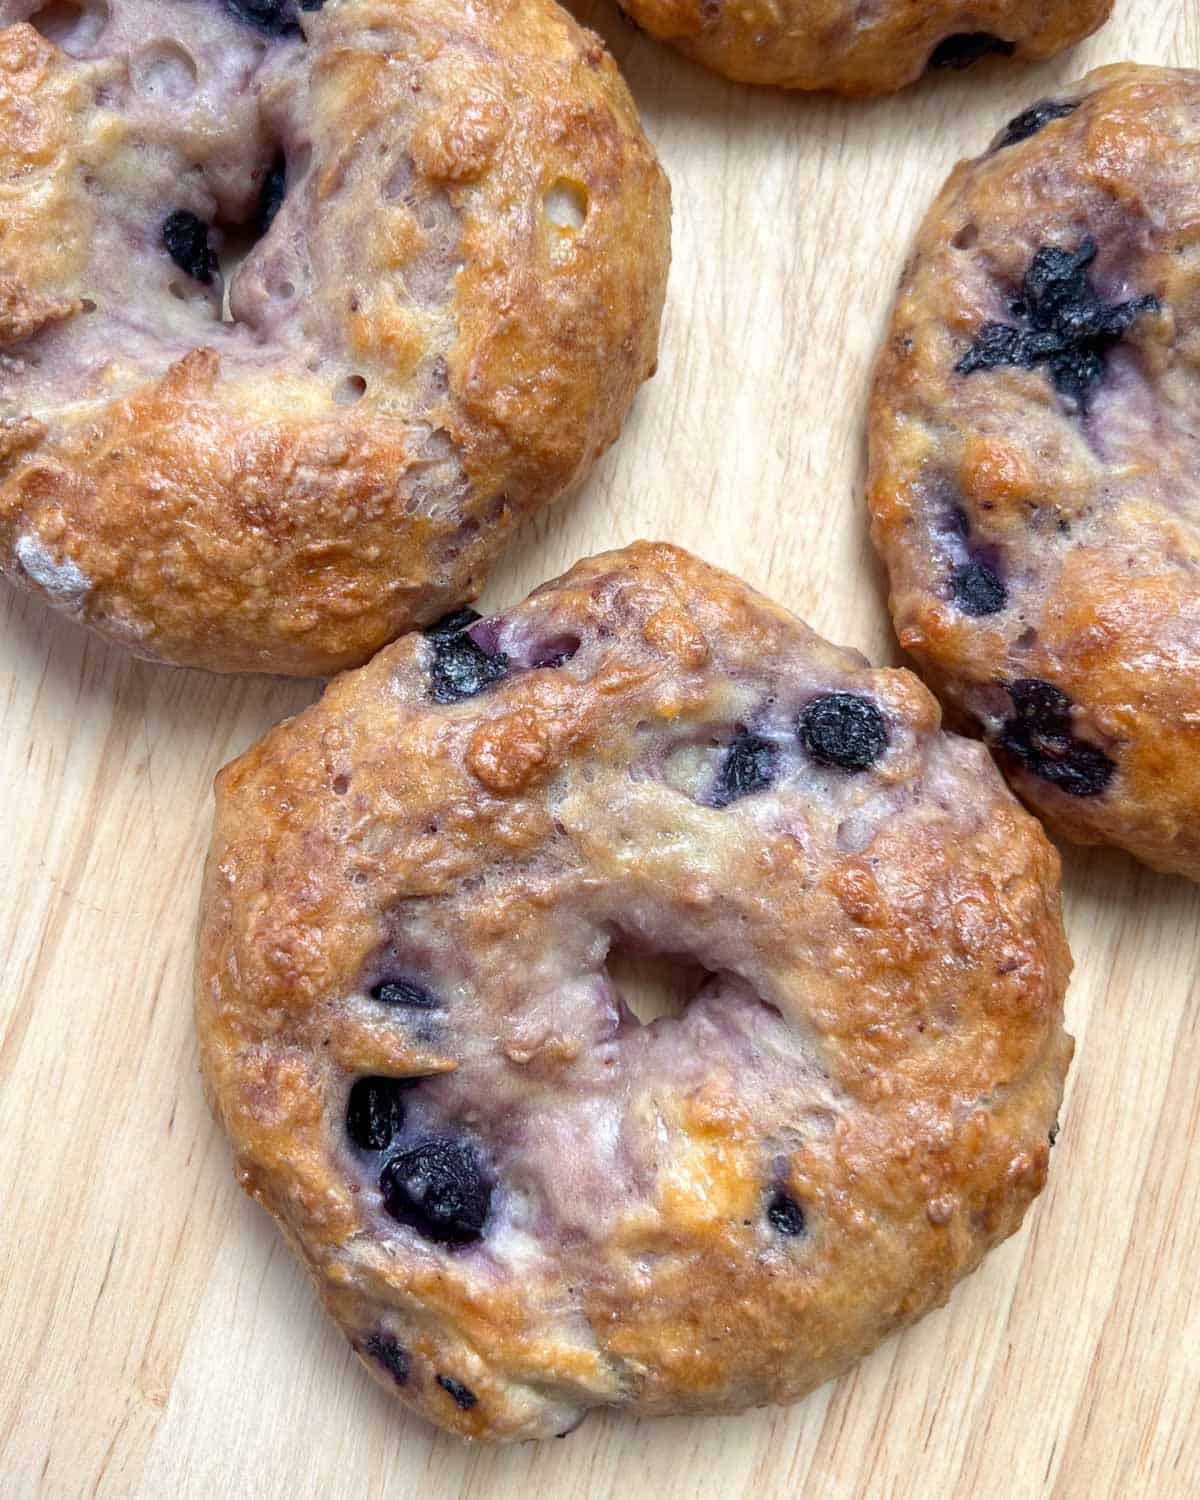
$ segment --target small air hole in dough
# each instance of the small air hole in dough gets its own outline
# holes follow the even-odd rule
[[[170,43],[157,43],[147,48],[134,59],[132,72],[135,90],[144,98],[169,102],[183,102],[194,93],[197,81],[197,68],[192,58],[183,48]]]
[[[277,293],[280,298],[285,300],[294,298],[296,291],[295,285],[290,281],[284,281],[278,286]]]
[[[361,375],[351,375],[344,378],[335,389],[333,398],[336,404],[343,405],[350,405],[358,401],[365,395],[367,388],[367,381]]]
[[[96,311],[97,305],[95,301],[89,298],[83,298],[80,303],[80,309],[82,313],[87,314]]]
[[[575,231],[583,227],[588,213],[588,194],[582,184],[561,177],[551,185],[544,199],[545,212],[550,221],[561,229]]]
[[[30,17],[30,24],[45,37],[70,55],[80,55],[93,45],[108,24],[108,7],[102,0],[81,0],[78,4],[71,0],[53,0]]]
[[[973,223],[969,223],[956,233],[952,240],[952,245],[956,248],[962,250],[969,250],[977,243],[979,236],[978,226]]]

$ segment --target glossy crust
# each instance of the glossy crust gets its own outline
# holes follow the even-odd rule
[[[639,383],[653,372],[669,251],[669,191],[624,85],[600,42],[547,0],[334,0],[296,15],[306,34],[261,35],[216,0],[110,0],[108,27],[70,36],[73,58],[23,23],[0,31],[0,569],[115,639],[155,659],[222,670],[321,675],[364,660],[384,641],[475,596],[517,524],[576,484],[616,435]],[[232,323],[222,322],[220,273],[207,286],[178,267],[162,247],[166,216],[180,209],[219,229],[254,218],[270,167],[285,154],[288,192],[278,217],[231,281]],[[36,0],[0,0],[0,26],[37,11]]]
[[[866,8],[855,0],[619,0],[638,25],[718,73],[738,81],[808,90],[832,90],[866,96],[893,91],[916,81],[930,65],[964,67],[983,51],[982,37],[996,40],[991,50],[1029,60],[1044,59],[1078,42],[1102,25],[1112,9],[1112,0],[881,0]],[[949,55],[943,63],[937,50],[944,45]]]
[[[982,724],[1018,792],[1066,838],[1121,846],[1158,869],[1200,878],[1200,431],[1200,74],[1127,66],[1102,70],[1057,95],[1045,127],[958,167],[922,226],[878,364],[871,410],[870,502],[875,540],[890,571],[892,610],[901,641],[947,698]],[[1034,256],[1045,245],[1087,256],[1090,242],[1097,252],[1086,273],[1103,307],[1121,309],[1128,328],[1101,351],[1101,373],[1081,397],[1056,389],[1045,364],[959,370],[986,322],[1019,323],[1011,308]],[[1047,748],[1023,739],[1008,685],[1045,682],[1072,706]],[[950,579],[969,558],[983,559],[1004,588],[1003,607],[972,617],[956,599]],[[1072,766],[1101,771],[1078,779]]]
[[[1059,858],[976,744],[940,732],[937,704],[914,677],[825,644],[785,611],[682,551],[647,542],[585,562],[473,633],[503,675],[472,697],[437,705],[439,643],[413,634],[394,644],[220,773],[199,944],[195,1007],[203,1070],[245,1188],[276,1216],[331,1311],[379,1381],[430,1419],[471,1438],[518,1439],[564,1433],[594,1404],[650,1413],[727,1411],[798,1398],[944,1299],[989,1248],[1013,1232],[1042,1184],[1071,1048],[1060,1010],[1070,964],[1059,915]],[[346,1128],[350,1085],[368,1075],[409,1078],[405,1143],[437,1135],[471,1143],[494,1186],[481,1239],[445,1247],[388,1217],[377,1186],[380,1159],[353,1148]],[[604,967],[613,941],[693,959],[714,977],[679,1015],[643,1027],[622,1005]],[[878,760],[859,772],[820,762],[812,704],[852,694],[868,727],[853,749]],[[731,744],[754,744],[771,771],[731,790]],[[383,980],[422,986],[422,1007],[388,1006],[371,994]]]

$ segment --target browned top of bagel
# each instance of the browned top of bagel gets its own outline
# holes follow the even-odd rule
[[[616,68],[598,40],[547,0],[334,0],[297,18],[305,34],[262,35],[219,0],[109,0],[107,28],[66,39],[73,57],[21,22],[34,0],[1,0],[0,78],[0,569],[136,650],[165,660],[220,669],[321,675],[366,659],[383,641],[474,596],[516,524],[576,482],[616,435],[637,385],[652,372],[668,257],[669,191]],[[173,212],[225,228],[253,219],[273,165],[283,156],[288,180],[282,209],[231,281],[225,322],[219,273],[207,285],[171,260],[163,224]]]
[[[278,1218],[330,1309],[376,1376],[430,1419],[477,1438],[562,1433],[597,1403],[650,1413],[728,1410],[797,1398],[943,1299],[989,1248],[1014,1230],[1043,1180],[1070,1047],[1060,1008],[1070,963],[1059,916],[1059,859],[977,744],[941,732],[936,702],[909,672],[873,669],[732,578],[669,546],[645,543],[589,560],[489,622],[398,641],[220,773],[199,949],[195,1008],[207,1087],[231,1139],[241,1183]],[[604,967],[612,942],[688,958],[711,976],[682,1014],[642,1027],[625,1009]],[[445,1244],[404,1195],[419,1181],[454,1185]],[[404,1114],[363,1151],[364,1097]]]

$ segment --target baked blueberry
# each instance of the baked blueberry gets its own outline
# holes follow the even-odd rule
[[[1053,121],[1068,117],[1079,108],[1079,101],[1043,100],[1012,119],[1005,128],[994,149],[998,151],[1033,137]]]
[[[1118,341],[1140,316],[1159,307],[1158,299],[1152,294],[1114,305],[1101,302],[1086,274],[1097,253],[1096,242],[1089,237],[1074,252],[1044,245],[1036,253],[1022,281],[1022,297],[1011,305],[1013,315],[1023,320],[1025,327],[996,323],[983,324],[970,350],[957,362],[956,372],[966,375],[1007,365],[1030,369],[1044,364],[1055,389],[1086,407],[1089,391],[1103,377],[1105,352]]]
[[[956,604],[967,615],[981,617],[1001,612],[1007,603],[1007,589],[992,567],[978,559],[961,566],[954,571],[951,580]]]
[[[1037,679],[1022,679],[1007,687],[1016,713],[1004,723],[999,744],[1029,771],[1075,797],[1092,797],[1104,792],[1116,769],[1116,763],[1097,746],[1077,738],[1072,731],[1070,698],[1053,684]]]
[[[265,176],[260,196],[256,219],[256,226],[260,235],[265,235],[270,228],[284,201],[286,190],[286,162],[283,156],[278,156]]]
[[[432,624],[424,628],[423,634],[428,638],[437,639],[456,635],[482,618],[478,612],[468,607],[463,607],[444,616]]]
[[[776,747],[741,726],[721,762],[712,799],[714,807],[722,808],[745,796],[768,787],[775,778],[777,759]]]
[[[502,651],[490,656],[461,628],[458,632],[430,635],[433,653],[430,675],[432,697],[438,704],[450,704],[476,695],[508,674],[508,658]]]
[[[351,1089],[346,1112],[346,1127],[351,1140],[363,1150],[378,1151],[387,1149],[403,1128],[406,1113],[402,1095],[412,1085],[409,1080],[380,1076],[364,1076],[357,1079]]]
[[[492,1189],[475,1148],[460,1139],[449,1137],[431,1137],[389,1159],[381,1173],[380,1184],[385,1210],[399,1222],[410,1226],[432,1241],[449,1245],[465,1245],[481,1238],[490,1205]]]
[[[424,1009],[436,1008],[438,1000],[429,990],[411,981],[403,979],[383,981],[373,986],[370,992],[371,998],[390,1006],[401,1006]]]
[[[389,1372],[397,1385],[405,1385],[409,1377],[411,1361],[407,1351],[391,1336],[383,1333],[377,1333],[370,1336],[363,1346],[364,1352],[377,1361]]]
[[[169,214],[162,227],[162,243],[173,262],[191,278],[205,285],[211,284],[218,262],[209,242],[209,226],[195,214],[181,209]]]
[[[437,1384],[450,1395],[458,1406],[464,1411],[469,1410],[476,1405],[478,1399],[472,1391],[451,1377],[443,1375],[437,1375]]]
[[[877,762],[887,746],[886,725],[882,713],[874,702],[857,694],[833,693],[815,699],[804,708],[799,721],[800,738],[808,753],[820,763],[853,772],[864,771]]]
[[[294,18],[294,5],[287,0],[225,0],[226,9],[237,19],[255,28],[267,36],[293,36],[301,34],[301,28]],[[309,9],[315,8],[310,5],[300,8]]]
[[[772,1227],[784,1236],[797,1237],[805,1233],[806,1223],[805,1213],[801,1205],[789,1195],[781,1190],[777,1190],[773,1194],[767,1206],[767,1218]]]
[[[1016,49],[1015,43],[985,32],[957,33],[945,38],[934,50],[929,59],[929,67],[935,69],[967,69],[987,55],[1012,56]]]

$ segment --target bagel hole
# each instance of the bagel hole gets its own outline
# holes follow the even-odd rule
[[[701,965],[686,957],[652,953],[618,936],[610,948],[606,960],[607,974],[627,1008],[643,1026],[664,1018],[680,1016],[708,978],[708,973]]]
[[[36,11],[30,18],[30,24],[48,40],[70,55],[79,56],[94,44],[108,24],[108,8],[104,0],[55,0]]]
[[[333,393],[333,399],[336,404],[344,406],[355,404],[365,395],[367,388],[367,382],[365,378],[356,374],[347,376],[337,384]]]
[[[566,231],[577,231],[583,227],[588,213],[589,200],[587,191],[583,184],[566,178],[558,178],[552,183],[545,196],[544,203],[546,215],[555,226]]]

